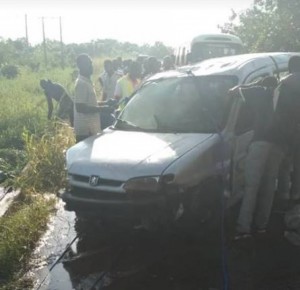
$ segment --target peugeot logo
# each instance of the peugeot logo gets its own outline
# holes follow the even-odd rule
[[[90,176],[89,180],[89,184],[92,186],[97,186],[99,181],[100,177],[95,175],[91,175],[93,176]]]

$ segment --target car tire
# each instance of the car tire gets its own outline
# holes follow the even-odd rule
[[[219,226],[221,221],[222,209],[222,197],[223,191],[222,180],[219,178],[212,178],[202,183],[198,186],[192,189],[187,193],[183,203],[184,205],[184,214],[181,220],[181,222],[187,225],[192,228],[206,227],[210,228],[214,228]]]

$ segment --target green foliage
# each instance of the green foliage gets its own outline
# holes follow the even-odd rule
[[[8,79],[13,79],[17,77],[19,73],[19,69],[18,68],[16,65],[4,65],[1,69],[1,74]]]
[[[14,277],[13,276],[23,268],[23,270],[36,243],[45,229],[47,225],[49,214],[53,208],[54,202],[53,200],[47,200],[39,198],[36,198],[28,203],[21,203],[14,212],[7,216],[0,218],[0,289],[2,285],[4,289],[9,289],[9,287],[4,287],[4,284]]]
[[[16,180],[16,187],[21,188],[24,193],[40,192],[38,193],[51,192],[56,192],[65,186],[65,158],[64,154],[65,150],[74,144],[74,139],[73,130],[67,124],[54,122],[49,124],[45,131],[47,132],[40,138],[34,135],[31,135],[27,132],[23,134],[28,163],[20,175]]]
[[[300,2],[297,0],[255,0],[252,7],[238,15],[233,12],[233,14],[228,23],[225,23],[221,28],[222,32],[234,34],[241,38],[249,52],[278,51],[300,51],[300,40],[299,36],[300,28]]]
[[[122,42],[112,39],[98,39],[88,43],[74,44],[64,44],[63,47],[59,41],[51,40],[46,40],[46,50],[47,68],[67,67],[71,67],[75,68],[75,62],[76,56],[82,53],[88,53],[92,58],[109,57],[111,58],[121,56],[126,58],[131,57],[135,57],[140,54],[145,54],[161,58],[171,53],[172,49],[166,46],[161,42],[157,42],[153,45],[139,45],[127,42]],[[22,38],[22,39],[13,40],[9,39],[8,40],[0,39],[0,66],[8,63],[14,65],[19,65],[27,67],[32,71],[35,72],[45,68],[45,57],[43,44],[32,46],[27,45],[26,40]]]
[[[17,176],[21,171],[25,165],[27,160],[25,153],[23,150],[4,148],[5,149],[0,149],[0,171],[3,171],[8,179],[6,181],[3,186],[10,185],[11,185],[11,180]]]

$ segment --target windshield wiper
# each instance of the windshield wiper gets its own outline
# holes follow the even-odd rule
[[[128,122],[128,121],[117,118],[117,122],[115,126],[116,128],[121,129],[135,130],[139,131],[143,131],[143,128],[141,128],[132,123]],[[121,128],[119,126],[120,124]]]

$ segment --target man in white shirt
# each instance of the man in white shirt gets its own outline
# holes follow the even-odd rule
[[[112,61],[108,59],[104,61],[104,69],[105,71],[100,75],[99,79],[100,85],[101,83],[103,93],[102,96],[102,101],[106,101],[114,97],[115,88],[117,83],[117,81],[122,75],[119,74],[115,71],[114,70]]]
[[[77,79],[75,84],[74,115],[74,127],[76,138],[76,142],[82,141],[83,139],[101,132],[100,115],[100,108],[98,105],[94,88],[91,78],[93,71],[93,67],[91,58],[86,54],[82,54],[77,57],[77,64],[79,71],[79,75]]]

